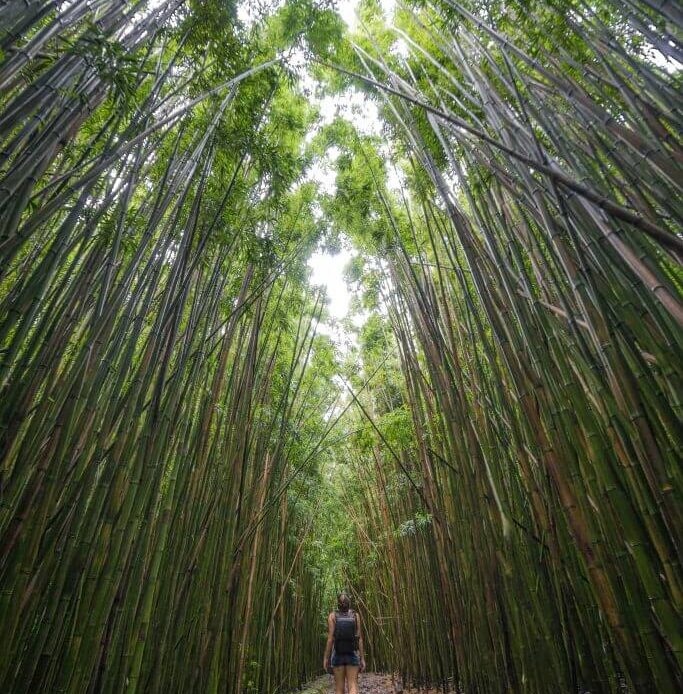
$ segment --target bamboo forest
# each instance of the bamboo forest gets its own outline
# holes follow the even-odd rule
[[[273,694],[332,691],[324,663],[328,618],[343,590],[361,618],[368,673],[360,674],[361,692],[673,693],[683,689],[683,9],[671,0],[0,0],[0,693]]]

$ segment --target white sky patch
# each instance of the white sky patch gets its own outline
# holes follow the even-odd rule
[[[318,251],[309,258],[308,264],[312,271],[310,279],[311,284],[324,287],[328,298],[328,306],[329,320],[319,322],[316,329],[318,333],[328,336],[334,343],[340,355],[348,354],[351,349],[357,345],[356,335],[353,329],[349,330],[346,322],[348,318],[352,295],[343,276],[344,268],[354,255],[353,251],[347,248],[343,248],[340,252],[336,254]],[[368,312],[355,313],[350,319],[351,325],[358,330],[367,320]]]
[[[355,30],[358,25],[357,8],[358,0],[340,0],[337,5],[337,11],[350,29]],[[385,17],[392,18],[396,5],[396,0],[380,0],[380,4]]]
[[[349,28],[355,29],[357,22],[356,9],[357,3],[352,0],[343,0],[338,3],[337,10],[338,12]]]
[[[406,60],[410,55],[410,48],[407,42],[403,38],[399,38],[395,40],[390,49],[391,53],[392,53]]]
[[[321,192],[327,195],[333,195],[336,189],[335,183],[336,173],[334,165],[339,154],[339,149],[335,146],[328,149],[324,157],[314,163],[307,172],[305,180],[317,183]]]
[[[647,50],[645,52],[653,63],[667,72],[667,73],[672,74],[676,73],[683,69],[683,65],[673,58],[665,55],[653,46],[649,45]]]
[[[361,92],[354,88],[349,88],[341,95],[326,95],[316,101],[320,107],[321,126],[331,123],[337,117],[342,117],[352,122],[359,132],[364,135],[381,135],[381,121],[376,103],[370,100]]]
[[[346,317],[349,309],[351,297],[343,275],[344,268],[354,255],[349,249],[343,248],[340,252],[335,255],[318,251],[312,255],[308,262],[312,270],[311,283],[315,285],[321,285],[326,288],[329,300],[328,310],[332,319],[340,320]]]

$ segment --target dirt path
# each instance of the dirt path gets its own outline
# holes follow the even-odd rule
[[[410,694],[410,692],[417,692],[417,690],[412,690],[396,688],[392,683],[391,676],[377,673],[362,673],[359,679],[359,694],[397,694],[401,692],[404,694]],[[332,676],[326,676],[321,678],[311,685],[310,689],[305,690],[304,694],[334,694],[333,680]],[[420,694],[437,694],[436,690],[420,690]]]

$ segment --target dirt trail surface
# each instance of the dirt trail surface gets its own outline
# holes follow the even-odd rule
[[[418,690],[412,689],[403,689],[399,686],[395,686],[390,675],[374,673],[362,673],[359,679],[359,694],[417,694]],[[310,685],[302,694],[334,694],[333,680],[332,676],[325,676],[320,678]],[[423,690],[419,690],[420,694],[438,694],[437,690]]]

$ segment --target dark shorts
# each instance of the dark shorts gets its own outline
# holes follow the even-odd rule
[[[333,650],[331,658],[331,665],[333,668],[347,665],[356,666],[360,666],[360,657],[358,651],[351,654],[338,654]]]

